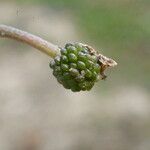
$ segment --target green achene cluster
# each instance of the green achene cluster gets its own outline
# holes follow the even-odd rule
[[[53,70],[53,74],[57,79],[58,82],[63,85],[66,89],[70,89],[74,92],[90,90],[95,85],[93,84],[99,80],[100,65],[99,64],[96,56],[91,54],[90,53],[89,49],[85,46],[83,44],[79,43],[71,44],[69,43],[65,45],[65,48],[61,48],[61,54],[60,56],[56,56],[50,63],[50,66]]]

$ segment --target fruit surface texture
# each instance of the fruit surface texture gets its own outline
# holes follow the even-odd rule
[[[50,68],[54,69],[53,70],[53,74],[56,78],[59,83],[63,85],[66,89],[70,89],[74,92],[85,91],[89,91],[99,79],[100,71],[100,65],[97,58],[94,54],[91,54],[89,48],[88,50],[87,46],[81,43],[75,43],[73,44],[69,43],[65,45],[65,48],[61,48],[61,54],[55,57],[50,63]]]

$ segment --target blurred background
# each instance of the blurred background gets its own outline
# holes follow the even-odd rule
[[[49,67],[50,58],[28,46],[18,42],[6,39],[0,39],[0,150],[101,150],[150,150],[150,144],[150,74],[150,0],[24,0],[0,0],[0,23],[13,26],[40,36],[45,39],[58,45],[63,47],[68,42],[78,42],[87,43],[104,54],[114,59],[118,62],[118,66],[107,71],[108,76],[107,80],[98,82],[90,92],[86,92],[74,93],[65,89],[57,83]]]

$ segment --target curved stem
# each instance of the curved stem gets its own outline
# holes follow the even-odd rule
[[[39,37],[31,34],[27,32],[21,30],[8,26],[4,25],[0,25],[0,37],[4,38],[7,37],[5,38],[10,38],[15,40],[20,41],[29,45],[39,50],[44,53],[53,58],[57,55],[59,54],[59,48],[58,46],[46,41]]]

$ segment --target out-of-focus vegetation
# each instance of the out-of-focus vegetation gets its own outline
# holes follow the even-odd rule
[[[150,14],[150,0],[132,0],[134,1],[126,0],[65,0],[29,0],[23,1],[19,0],[20,3],[39,3],[43,5],[45,4],[54,9],[59,10],[63,10],[67,12],[72,14],[73,19],[76,24],[83,37],[83,41],[88,41],[88,44],[93,43],[95,44],[91,45],[101,49],[103,53],[116,59],[118,63],[118,70],[113,73],[113,77],[120,81],[124,82],[128,81],[128,83],[135,84],[135,83],[150,88],[149,79],[150,73],[149,69],[150,47],[150,22],[149,18]]]
[[[47,150],[51,149],[58,150],[144,150],[150,150],[150,115],[149,80],[150,72],[149,68],[150,48],[149,40],[150,38],[150,0],[140,0],[46,0],[0,0],[0,19],[1,23],[14,26],[18,28],[40,36],[43,38],[62,46],[65,42],[77,40],[87,43],[95,48],[100,50],[104,54],[114,58],[118,63],[117,67],[107,72],[108,78],[106,82],[102,81],[98,82],[90,92],[84,92],[74,93],[60,86],[52,74],[52,70],[48,66],[49,58],[45,55],[28,46],[12,40],[4,39],[0,39],[0,150]]]

